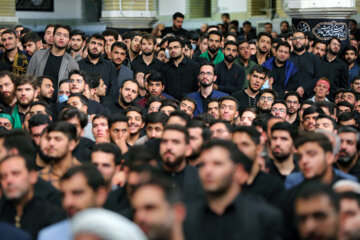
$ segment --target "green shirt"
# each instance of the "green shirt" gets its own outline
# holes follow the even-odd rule
[[[253,67],[257,65],[255,62],[250,59],[249,60],[248,65],[246,68],[243,63],[238,56],[234,61],[234,63],[244,68],[246,76],[245,79],[243,86],[243,90],[244,89],[248,88],[249,80],[248,82],[247,76],[250,72],[250,71]]]
[[[223,61],[224,59],[224,54],[219,50],[213,62],[214,64],[215,65]],[[208,51],[205,52],[199,56],[205,58],[209,61],[210,61],[209,54],[208,56]]]

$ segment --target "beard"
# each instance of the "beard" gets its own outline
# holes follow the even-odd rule
[[[128,103],[122,95],[120,95],[120,99],[122,103],[126,106],[132,105],[133,103],[133,101],[129,103],[129,101]]]
[[[62,50],[66,48],[68,46],[64,45],[66,46],[61,46],[57,45],[54,41],[54,44],[53,45],[60,50]]]
[[[282,65],[285,64],[286,60],[284,61],[280,60],[276,58],[276,61],[279,62],[277,63]]]
[[[216,49],[212,48],[209,47],[208,49],[210,53],[215,54],[217,51],[218,53],[219,47],[215,48]]]
[[[169,169],[173,169],[177,167],[183,163],[184,160],[185,162],[185,156],[179,156],[175,158],[174,161],[169,161],[169,159],[164,159],[163,161],[164,165],[166,165]]]
[[[206,88],[207,87],[212,85],[214,83],[210,82],[209,83],[200,81],[200,84],[201,86]]]
[[[352,164],[354,159],[356,158],[356,154],[353,156],[348,156],[350,155],[343,151],[338,152],[341,153],[346,153],[346,156],[339,156],[338,160],[337,158],[337,163],[342,166],[344,167],[348,167]]]
[[[55,157],[49,156],[51,160],[51,162],[56,163],[60,162],[60,161],[66,157],[68,152],[66,151],[64,151],[64,153],[58,156],[53,156]],[[66,149],[68,149],[67,147]]]
[[[154,51],[153,50],[149,52],[144,52],[142,53],[146,56],[149,56],[153,54]]]
[[[231,55],[227,55],[226,57],[225,55],[225,59],[228,63],[232,63],[235,59],[236,58]]]
[[[22,107],[22,108],[26,108],[30,106],[29,105],[33,102],[33,98],[31,101],[24,103],[18,102],[18,105]]]
[[[264,51],[260,48],[259,47],[259,52],[263,55],[268,54],[269,51],[267,50],[268,51]]]
[[[52,158],[46,154],[39,148],[38,147],[38,152],[40,158],[42,158],[40,159],[44,161],[44,163],[49,164],[50,164]]]
[[[346,63],[349,65],[351,65],[355,60],[350,58],[346,58],[348,59],[345,59]]]
[[[138,51],[135,51],[130,45],[130,49],[133,53],[138,54],[140,51],[140,47]]]
[[[228,190],[231,186],[233,179],[233,174],[228,174],[222,181],[220,185],[217,189],[205,190],[206,193],[209,197],[214,198],[218,198],[224,196],[224,195]]]
[[[15,97],[15,92],[12,93],[8,96],[6,96],[2,94],[0,94],[0,98],[2,101],[3,102],[4,102],[9,105],[11,103],[12,103]]]
[[[294,50],[298,52],[300,52],[304,50],[305,50],[306,46],[305,48],[305,44],[303,45],[302,45],[299,47],[298,47],[295,45],[293,45]]]
[[[287,159],[288,159],[288,157],[292,154],[290,153],[287,154],[283,153],[275,153],[272,151],[273,156],[277,159],[276,160],[282,163],[283,162]]]
[[[173,57],[171,57],[172,60],[176,60],[180,59],[182,55],[180,53],[180,55]]]
[[[100,58],[101,54],[101,52],[97,53],[98,54],[92,53],[88,48],[88,55],[93,59],[95,59]]]
[[[336,51],[333,51],[330,47],[329,50],[328,50],[330,54],[334,55],[338,55],[339,51],[335,52]]]

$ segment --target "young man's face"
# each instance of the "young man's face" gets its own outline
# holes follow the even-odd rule
[[[183,25],[184,18],[178,17],[174,20],[173,21],[173,26],[176,30],[180,30],[182,27],[182,23]]]
[[[77,51],[81,50],[82,47],[84,42],[81,35],[73,35],[70,40],[71,49],[75,51]]]
[[[16,88],[16,96],[19,105],[25,108],[26,107],[30,105],[33,101],[37,94],[37,92],[31,84],[27,83],[28,84],[21,85]]]
[[[128,118],[128,122],[130,133],[131,134],[135,134],[139,133],[142,128],[143,128],[145,123],[143,121],[141,114],[136,111],[130,111],[126,113],[126,115]]]
[[[88,44],[88,51],[89,55],[93,58],[99,58],[103,52],[104,50],[105,45],[103,40],[101,39],[91,38]]]
[[[64,28],[57,28],[55,33],[54,34],[54,43],[55,47],[59,48],[60,49],[65,49],[67,47],[70,40],[69,38],[69,34],[70,34],[68,30]]]
[[[10,51],[14,50],[17,46],[17,42],[18,40],[14,34],[10,33],[4,33],[6,34],[2,34],[1,37],[2,43],[6,51]]]
[[[83,76],[82,76],[78,74],[72,74],[70,77],[70,91],[72,94],[75,93],[83,93],[85,89],[85,82]]]
[[[26,53],[28,55],[31,57],[38,49],[39,51],[39,48],[35,42],[29,41],[28,42],[23,45],[25,46],[23,46]]]
[[[126,51],[123,49],[119,47],[117,47],[115,46],[111,52],[111,61],[116,65],[121,65],[126,58]]]
[[[162,92],[163,91],[165,86],[160,82],[162,81],[150,81],[148,84],[148,90],[151,96],[160,96]]]
[[[48,27],[46,30],[44,35],[44,39],[48,46],[52,46],[53,45],[53,41],[54,33],[53,35],[54,29],[54,27]]]

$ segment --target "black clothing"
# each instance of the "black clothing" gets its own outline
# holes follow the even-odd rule
[[[302,72],[303,74],[301,81],[301,82],[306,94],[304,97],[305,98],[311,95],[313,91],[315,85],[319,77],[321,77],[321,62],[319,58],[315,55],[306,51],[301,55],[299,55],[294,52],[291,52],[290,57],[290,61],[291,61],[297,65],[298,69],[299,67],[298,72]]]
[[[131,206],[130,202],[127,196],[126,189],[126,184],[124,187],[120,187],[117,189],[109,193],[106,201],[103,207],[106,209],[113,211],[120,214],[129,219],[132,220],[133,214],[133,210]]]
[[[201,102],[203,110],[203,112],[207,112],[208,104],[208,102],[212,99],[211,97],[213,93],[213,90],[210,95],[206,98],[200,93],[202,92],[199,92]]]
[[[356,162],[356,164],[347,172],[346,173],[350,174],[356,177],[357,177],[358,181],[360,181],[360,166],[359,159],[357,159]],[[338,164],[336,162],[333,166],[336,168],[338,168]]]
[[[56,56],[51,53],[51,51],[50,50],[50,54],[47,60],[44,70],[43,75],[52,77],[54,90],[53,95],[53,101],[56,101],[57,97],[58,89],[58,82],[64,79],[58,79],[59,72],[61,65],[61,61],[62,63],[63,56]]]
[[[109,98],[109,100],[104,102],[103,104],[105,107],[106,108],[113,114],[117,113],[121,113],[125,114],[125,110],[119,103],[118,98],[114,101],[113,99],[112,102]]]
[[[65,219],[65,214],[58,208],[50,204],[44,200],[40,198],[35,197],[29,201],[26,205],[23,210],[23,214],[20,219],[20,228],[28,232],[32,235],[33,239],[36,239],[38,234],[41,229],[48,226]],[[15,225],[16,210],[12,202],[2,199],[0,203],[0,220]]]
[[[216,69],[217,79],[215,83],[216,84],[218,85],[218,91],[227,92],[225,93],[231,94],[242,89],[245,79],[245,70],[241,67],[233,63],[230,69],[226,66],[225,61],[223,61],[216,65]]]
[[[279,171],[274,162],[274,160],[270,159],[271,160],[267,162],[267,166],[269,170],[269,174],[270,174],[276,177],[284,182],[287,176],[286,175],[282,175]],[[293,154],[293,158],[295,167],[294,168],[291,172],[290,174],[295,172],[299,172],[300,170],[298,164],[297,155]]]
[[[6,70],[7,71],[11,71],[12,70],[12,66],[1,61],[0,62],[0,71]]]
[[[205,200],[196,201],[187,207],[187,214],[184,226],[185,239],[190,240],[230,240],[245,239],[258,240],[269,239],[274,240],[281,239],[282,219],[281,213],[278,210],[264,202],[249,196],[242,196],[240,193],[234,200],[225,210],[222,215],[218,215],[212,211]]]
[[[190,203],[203,197],[203,191],[198,175],[198,170],[194,167],[189,165],[185,165],[187,166],[181,171],[176,173],[166,171],[161,165],[161,168],[164,174],[169,177],[173,185],[173,187],[177,187],[181,190],[183,194],[183,198],[185,203],[189,202]]]
[[[242,186],[242,193],[245,194],[251,194],[253,195],[262,197],[265,201],[273,205],[276,205],[279,197],[285,190],[284,185],[284,183],[277,178],[271,175],[264,172],[260,171],[257,175],[252,183],[253,184],[247,185],[247,184]]]
[[[258,63],[258,60],[256,54],[253,55],[252,56],[251,54],[250,59],[256,63],[257,65],[261,65]],[[270,54],[267,54],[265,60],[265,62],[269,59],[271,58]]]
[[[270,71],[269,77],[273,77],[273,82],[272,87],[279,95],[279,99],[283,99],[285,95],[285,91],[296,91],[296,90],[299,85],[295,80],[294,76],[290,76],[288,81],[285,86],[286,77],[285,68],[285,63],[282,67],[278,67],[275,63],[273,63],[273,67],[271,73]],[[293,85],[293,86],[289,88],[289,85]]]
[[[114,64],[109,61],[104,59],[105,58],[100,57],[98,62],[95,65],[91,62],[90,61],[88,57],[78,61],[79,69],[83,70],[89,74],[94,73],[98,73],[101,75],[104,82],[107,87],[106,92],[106,96],[104,97],[117,97],[119,93],[119,89],[117,79],[117,73]]]
[[[85,137],[81,137],[79,143],[73,151],[72,153],[74,157],[80,161],[82,163],[90,163],[91,161],[91,151],[95,144],[95,142],[90,139]]]
[[[335,95],[335,91],[340,88],[342,88],[347,89],[348,85],[349,71],[347,64],[342,60],[338,57],[337,57],[331,62],[328,61],[326,55],[325,55],[322,60],[321,71],[322,69],[322,77],[327,77],[330,81],[330,93],[327,97],[331,100],[334,100]]]
[[[233,93],[232,95],[239,103],[239,110],[240,112],[246,108],[249,107],[255,107],[257,106],[257,102],[259,98],[259,94],[256,95],[255,98],[250,97],[245,91],[245,89],[238,91]]]
[[[199,87],[197,77],[198,77],[199,67],[197,63],[185,56],[179,64],[177,68],[171,59],[164,67],[162,72],[165,83],[165,93],[166,93],[172,96],[176,99],[180,100],[187,94],[198,90]]]
[[[46,181],[39,177],[36,184],[34,186],[34,195],[39,198],[41,198],[45,200],[49,203],[53,205],[55,205],[61,208],[62,207],[61,198],[60,192],[50,183]]]
[[[132,62],[131,65],[132,71],[135,73],[139,72],[143,72],[145,74],[151,71],[155,71],[154,70],[160,73],[164,65],[162,62],[155,58],[155,56],[153,57],[152,62],[148,65],[144,62],[143,57],[142,55],[141,55]]]
[[[176,36],[181,36],[185,37],[185,35],[187,32],[188,31],[182,28],[177,31],[174,31],[172,27],[167,27],[163,30],[162,31],[162,36],[164,36],[169,33],[174,34]]]

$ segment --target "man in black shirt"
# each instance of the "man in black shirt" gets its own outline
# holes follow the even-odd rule
[[[37,181],[37,172],[32,168],[32,164],[26,160],[23,156],[16,155],[2,159],[0,166],[0,173],[2,178],[1,183],[2,190],[4,197],[0,204],[0,220],[5,221],[27,231],[32,235],[33,239],[36,239],[38,232],[43,228],[61,220],[66,216],[60,210],[43,199],[42,198],[34,197],[34,186]]]
[[[140,42],[142,38],[142,35],[138,32],[134,32],[131,38],[130,47],[128,49],[128,58],[132,63],[139,55],[139,51],[140,53],[141,47]],[[128,67],[130,67],[129,65]]]
[[[132,71],[136,73],[139,72],[147,73],[153,70],[160,72],[162,70],[163,64],[163,63],[154,57],[154,52],[155,48],[156,40],[154,36],[150,34],[144,34],[140,42],[141,43],[141,47],[142,55],[141,55],[134,60],[131,64]]]
[[[256,54],[251,56],[251,60],[253,60],[256,64],[261,65],[270,58],[270,52],[273,39],[270,33],[261,32],[258,36],[258,48]]]
[[[125,109],[131,106],[133,106],[139,92],[139,87],[138,83],[134,80],[130,79],[126,79],[128,80],[125,80],[122,87],[119,92],[118,97],[114,100],[110,99],[104,103],[104,106],[113,113],[121,112],[123,113]]]
[[[165,128],[163,135],[161,139],[159,151],[162,160],[161,163],[161,168],[165,175],[169,176],[171,178],[172,186],[177,187],[182,190],[183,196],[185,202],[191,202],[197,199],[202,196],[202,188],[201,188],[196,168],[187,164],[186,158],[191,152],[191,148],[189,144],[189,135],[188,131],[185,127],[178,125],[170,125]]]
[[[246,182],[242,184],[242,193],[247,193],[256,195],[261,197],[268,202],[275,205],[280,194],[285,190],[283,182],[281,180],[270,174],[266,173],[260,169],[259,160],[261,160],[261,152],[263,147],[260,143],[260,134],[257,129],[253,127],[241,126],[234,129],[233,132],[232,141],[236,144],[240,151],[246,155],[252,162],[251,172],[247,173],[250,174]]]
[[[246,108],[249,107],[255,107],[257,106],[258,94],[259,93],[261,88],[265,82],[266,80],[267,70],[262,66],[256,65],[256,66],[252,68],[250,72],[247,76],[247,78],[249,82],[248,88],[238,91],[232,94],[232,95],[239,103],[239,110],[241,111]]]
[[[197,80],[199,68],[197,63],[185,56],[183,52],[184,44],[183,40],[179,38],[170,38],[168,41],[168,45],[171,59],[165,66],[162,71],[165,82],[165,92],[177,99],[180,100],[187,94],[194,91],[198,90],[198,82]]]
[[[269,169],[269,173],[283,181],[285,180],[286,176],[290,174],[295,171],[299,171],[294,155],[294,139],[296,139],[297,134],[297,130],[290,124],[286,122],[279,122],[271,127],[270,150],[273,157],[268,164]]]
[[[216,66],[217,77],[217,81],[216,85],[217,85],[219,91],[222,91],[231,94],[242,89],[245,79],[245,70],[241,67],[235,64],[234,65],[234,61],[237,57],[238,53],[238,47],[235,41],[229,41],[225,43],[224,52],[224,60],[218,64]]]
[[[125,43],[121,42],[115,42],[111,47],[111,61],[115,66],[117,72],[118,78],[118,87],[122,87],[124,80],[133,78],[133,71],[128,68],[125,64],[126,57],[127,51],[127,47]]]
[[[182,26],[184,18],[184,16],[182,13],[178,12],[177,12],[173,15],[172,19],[173,25],[174,26],[165,28],[162,32],[163,36],[164,36],[169,33],[173,34],[176,36],[185,36],[187,30],[183,29]]]
[[[338,38],[333,38],[329,40],[329,48],[327,53],[322,60],[322,76],[327,77],[330,81],[330,91],[329,98],[332,100],[335,96],[335,91],[340,88],[348,88],[349,69],[347,65],[338,55],[340,51],[341,47],[341,42]]]
[[[114,65],[109,61],[101,57],[102,53],[104,50],[105,40],[103,36],[95,32],[90,38],[88,45],[88,57],[83,59],[78,62],[80,69],[88,73],[88,74],[93,73],[100,73],[104,82],[107,87],[107,97],[112,98],[117,96],[119,91],[116,70]]]
[[[302,97],[310,96],[312,93],[316,82],[321,75],[321,62],[319,58],[310,52],[306,51],[306,35],[302,32],[294,32],[292,39],[293,51],[290,57],[290,61],[295,63],[299,68],[299,72],[305,73],[305,75],[302,79],[303,87],[299,87],[297,90],[298,94]]]
[[[235,144],[230,141],[222,140],[211,140],[204,145],[200,156],[202,163],[199,169],[199,176],[205,192],[205,199],[200,201],[195,202],[187,207],[187,217],[184,226],[186,239],[214,239],[218,240],[223,239],[267,239],[268,235],[272,239],[279,239],[278,231],[281,226],[281,215],[276,209],[257,199],[252,197],[248,197],[239,195],[240,189],[240,185],[235,179],[246,181],[245,172],[251,168],[251,161],[240,152]]]

